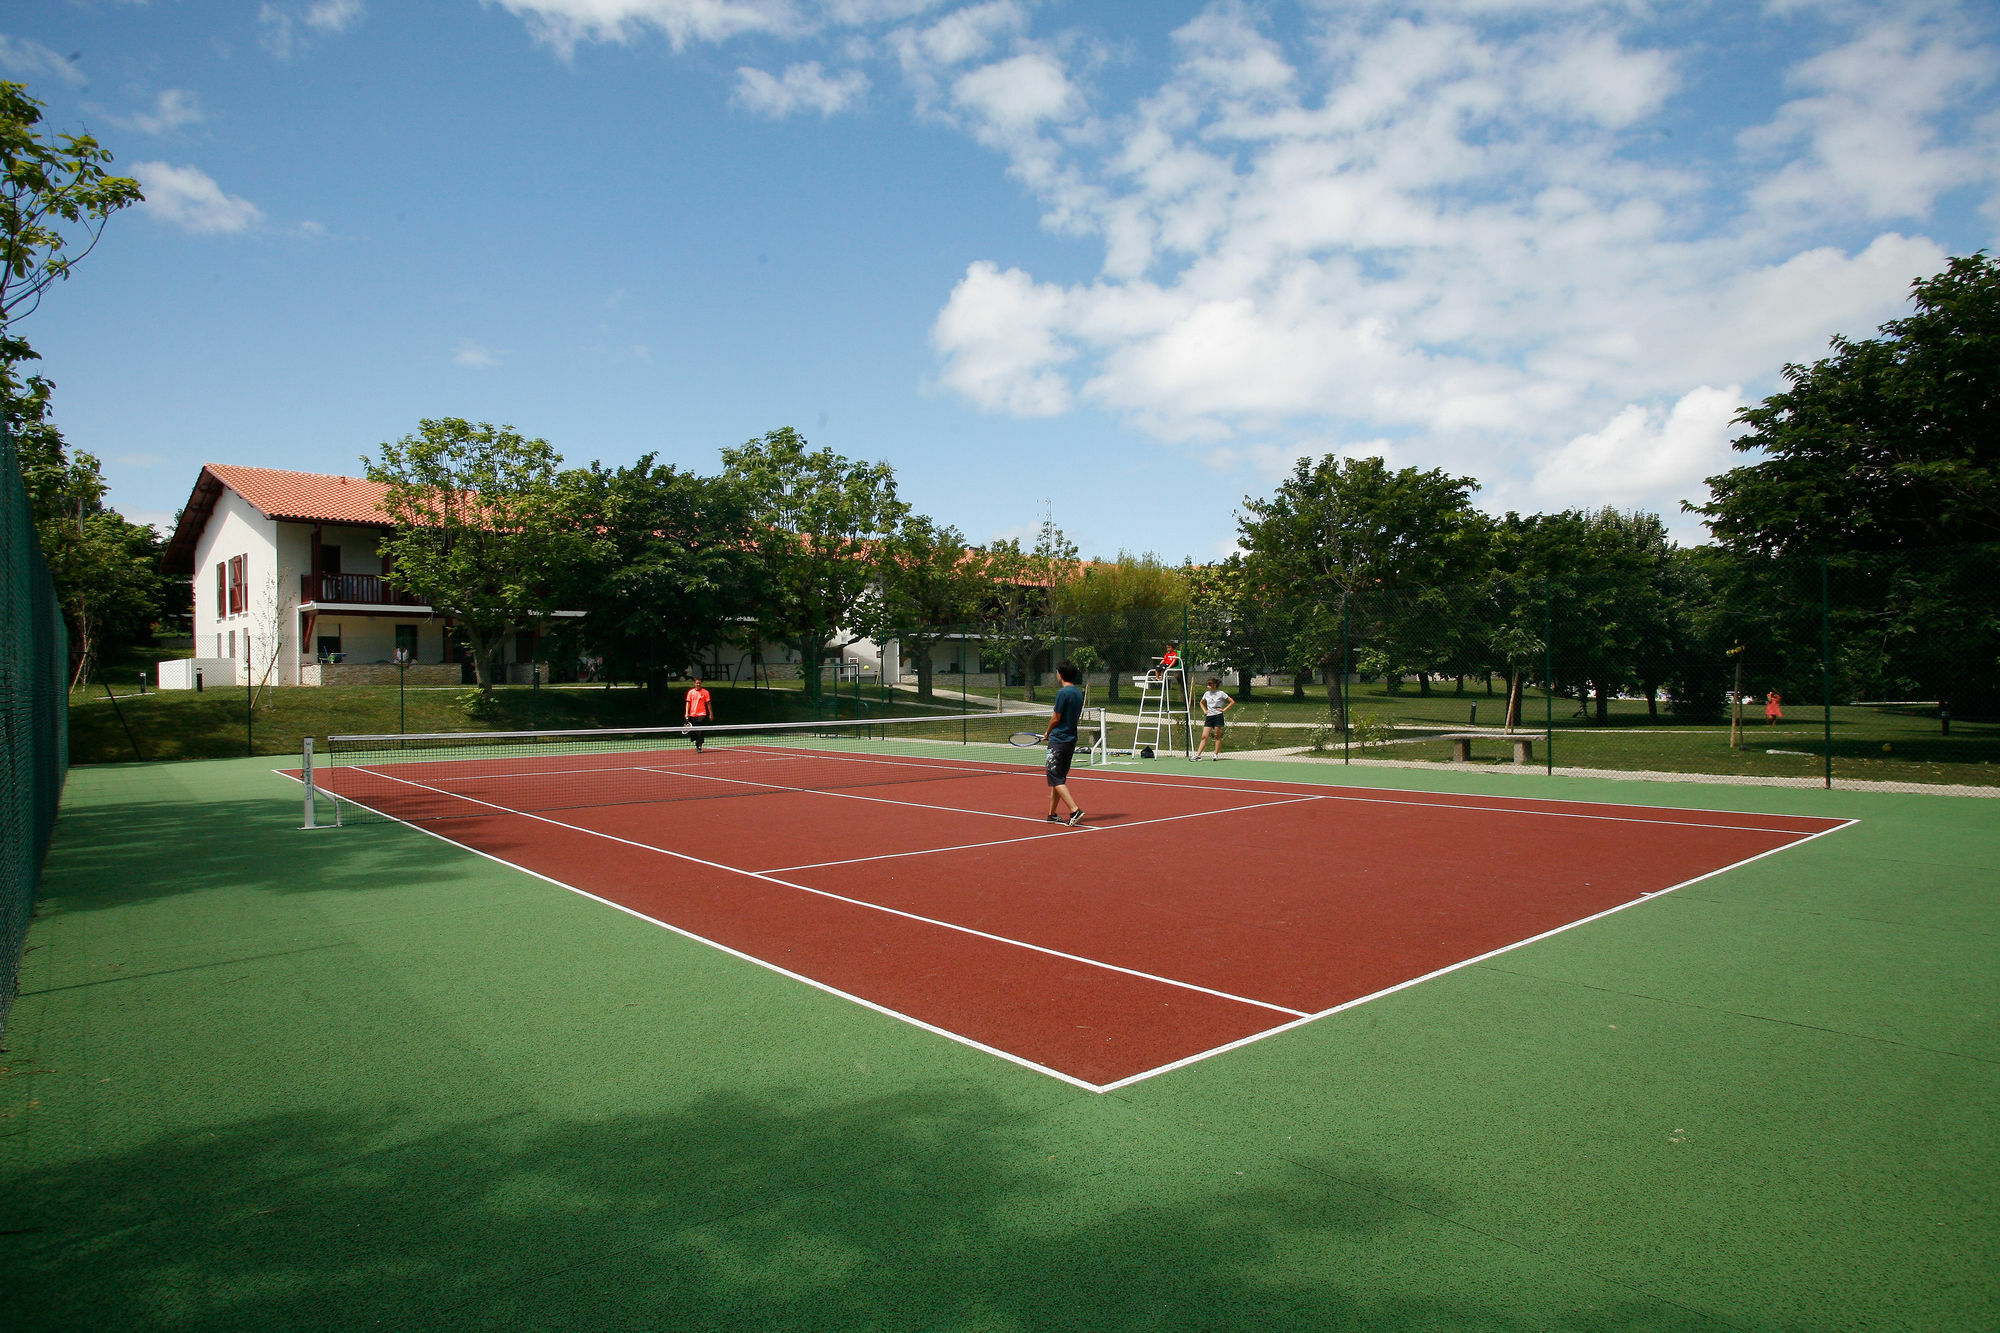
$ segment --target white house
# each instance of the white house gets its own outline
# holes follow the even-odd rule
[[[204,466],[161,560],[164,572],[192,576],[195,658],[240,684],[253,680],[289,685],[393,683],[404,660],[410,685],[451,684],[470,679],[461,635],[450,618],[393,585],[379,543],[394,527],[381,505],[386,487],[361,478],[209,463]],[[534,658],[535,634],[527,630],[502,647],[506,679],[527,683]],[[162,688],[193,684],[162,668]]]

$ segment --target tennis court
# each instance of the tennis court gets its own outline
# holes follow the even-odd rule
[[[1984,800],[1256,763],[1078,771],[1091,826],[1004,825],[1026,841],[946,853],[955,821],[1042,810],[1033,752],[993,751],[983,775],[830,789],[898,804],[797,793],[588,806],[548,784],[530,813],[673,847],[681,889],[636,862],[621,874],[720,933],[730,906],[789,916],[817,897],[747,876],[746,869],[860,898],[949,916],[1203,976],[1289,978],[1245,997],[1303,1011],[1337,1000],[1329,980],[1440,940],[1462,918],[1506,938],[1612,911],[1341,1012],[1099,1094],[945,1037],[500,863],[577,881],[611,842],[453,799],[462,816],[301,833],[300,788],[261,759],[93,766],[72,773],[0,1066],[0,1326],[23,1329],[710,1328],[958,1330],[1242,1328],[1617,1333],[1991,1328],[2000,1317],[1998,976],[2000,825]],[[823,856],[749,852],[759,806],[774,847],[860,839],[859,810],[944,806],[873,829],[884,864],[785,871]],[[854,926],[843,949],[896,951],[939,997],[965,995],[970,954]],[[1045,1041],[1078,1000],[1026,981],[1000,990],[997,1010]],[[1179,1000],[1148,1013],[1129,1039],[1161,1044]],[[788,968],[814,932],[757,942]],[[1320,895],[1377,918],[1305,915]],[[1731,868],[1621,908],[1714,862]],[[1128,842],[1153,859],[1145,873],[1116,868]],[[967,868],[980,855],[1003,867],[982,891]],[[1386,904],[1414,892],[1433,906],[1405,916]]]
[[[947,738],[959,719],[912,720],[910,724],[722,729],[699,751],[678,734],[524,735],[456,744],[451,738],[347,738],[346,762],[316,770],[313,784],[355,817],[394,820],[963,1043],[1097,1091],[1115,1088],[1337,1011],[1845,827],[1843,819],[1373,790],[1222,776],[1228,765],[1080,769],[1072,781],[1089,819],[1079,828],[1048,824],[1041,770],[1000,745]]]

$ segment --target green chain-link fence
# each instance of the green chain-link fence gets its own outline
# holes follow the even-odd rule
[[[7,778],[0,800],[0,1035],[4,1035],[6,1021],[18,985],[19,969],[38,881],[67,770],[67,638],[47,567],[41,554],[12,436],[0,425],[0,577],[4,577],[4,593],[0,593],[0,721]]]

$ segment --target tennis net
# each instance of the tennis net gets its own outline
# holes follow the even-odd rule
[[[417,823],[628,804],[767,796],[775,793],[853,789],[1011,774],[1042,762],[1043,750],[1008,743],[1010,734],[1041,731],[1045,716],[1025,713],[903,717],[812,722],[609,730],[329,736],[317,754],[309,743],[302,766],[306,828],[383,821]],[[1080,756],[1099,748],[1101,716],[1080,745]]]

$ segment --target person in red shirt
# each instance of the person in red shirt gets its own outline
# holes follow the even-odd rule
[[[1164,678],[1164,674],[1174,669],[1178,662],[1178,651],[1176,642],[1169,641],[1159,660],[1159,665],[1149,670],[1147,675],[1156,682]]]
[[[684,702],[684,720],[693,737],[694,748],[698,752],[703,751],[704,739],[699,728],[713,724],[711,696],[698,678],[687,691]]]

